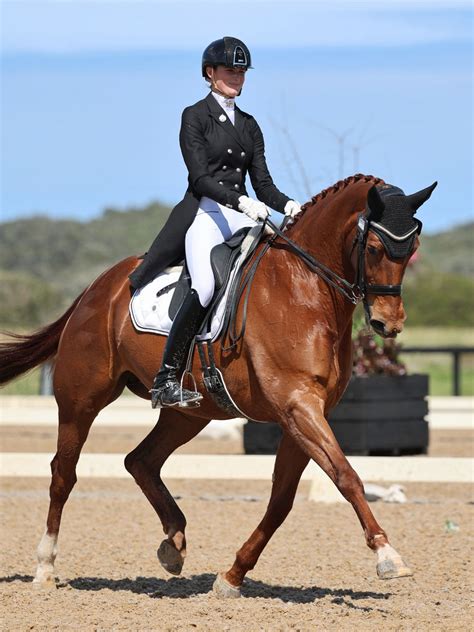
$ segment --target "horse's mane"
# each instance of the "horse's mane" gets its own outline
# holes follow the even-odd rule
[[[376,185],[385,183],[382,179],[372,175],[367,175],[358,173],[337,182],[331,186],[323,190],[314,196],[308,201],[302,205],[302,212],[295,217],[294,224],[303,216],[305,212],[310,206],[314,206],[317,202],[324,198],[329,194],[333,194],[345,188],[350,185],[361,181],[366,182],[371,182]]]

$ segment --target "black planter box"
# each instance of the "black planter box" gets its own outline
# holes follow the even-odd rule
[[[391,455],[426,454],[429,440],[428,425],[425,419],[427,413],[428,375],[390,376],[375,376],[353,377],[350,382],[339,404],[332,412],[329,418],[330,425],[345,455]],[[260,423],[248,421],[244,427],[244,448],[246,454],[275,454],[281,437],[280,427],[274,423]]]

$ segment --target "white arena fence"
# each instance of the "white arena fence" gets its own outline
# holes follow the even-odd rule
[[[57,405],[53,396],[0,396],[0,424],[11,426],[49,426],[57,424]],[[431,428],[465,429],[474,427],[474,397],[428,397],[428,405],[429,411],[427,419]],[[133,396],[123,396],[101,411],[94,423],[103,426],[141,426],[151,428],[155,423],[158,413],[152,410],[148,401]],[[201,436],[216,434],[216,438],[221,438],[221,435],[232,434],[246,422],[243,418],[221,421],[214,421],[202,432]]]
[[[349,461],[363,481],[471,483],[473,479],[473,462],[472,458],[386,457],[349,457]],[[163,467],[162,472],[163,479],[267,480],[271,481],[275,457],[271,455],[191,455],[171,455]],[[54,454],[38,453],[1,453],[0,458],[0,476],[17,477],[50,477],[49,464]],[[130,478],[123,464],[124,455],[84,453],[80,458],[77,469],[78,477],[117,478]],[[302,476],[302,480],[311,481],[310,499],[322,502],[336,502],[343,499],[333,484],[314,462],[310,462]]]
[[[409,457],[349,457],[349,461],[364,482],[420,482],[473,483],[473,458]],[[162,473],[163,478],[188,479],[251,480],[271,480],[275,457],[271,455],[190,455],[172,455],[164,465]],[[57,409],[54,397],[40,396],[19,397],[3,395],[0,399],[1,424],[5,426],[53,426],[57,424],[56,415]],[[429,422],[431,428],[443,428],[462,429],[474,427],[473,410],[474,398],[461,397],[429,398]],[[151,429],[156,419],[156,413],[150,409],[149,402],[131,397],[122,397],[100,413],[96,423],[103,426],[137,426]],[[0,477],[50,477],[49,464],[54,454],[38,453],[0,453]],[[123,465],[124,455],[83,453],[80,458],[77,471],[79,477],[126,478],[130,476]],[[311,481],[310,499],[325,502],[331,502],[343,500],[336,488],[315,463],[311,462],[303,473],[302,480]],[[235,419],[224,421],[214,421],[200,434],[212,438],[239,438],[244,420]]]

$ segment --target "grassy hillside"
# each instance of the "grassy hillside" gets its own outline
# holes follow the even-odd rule
[[[426,235],[422,233],[421,237],[420,260],[420,267],[452,275],[460,275],[468,277],[474,276],[474,221],[466,224],[460,225],[450,230],[432,235]]]
[[[408,268],[404,282],[404,302],[408,318],[407,324],[417,326],[469,327],[474,325],[474,221],[438,234],[430,235],[421,234],[421,243],[416,263]]]
[[[154,202],[144,208],[106,209],[99,218],[86,222],[67,220],[56,220],[43,216],[39,216],[0,224],[0,326],[33,327],[43,324],[62,313],[80,291],[110,265],[132,254],[143,254],[165,221],[171,209]],[[474,259],[472,255],[474,248],[474,222],[436,235],[422,235],[419,261],[407,271],[405,297],[410,326],[428,325],[474,326]]]
[[[70,220],[53,220],[43,215],[1,224],[0,239],[0,324],[7,326],[15,325],[36,326],[60,314],[83,289],[109,266],[130,255],[139,255],[144,253],[164,223],[170,211],[168,207],[155,203],[141,209],[131,207],[125,210],[106,209],[99,218],[84,223]]]

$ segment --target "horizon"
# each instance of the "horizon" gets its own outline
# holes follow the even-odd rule
[[[0,226],[20,222],[27,222],[39,219],[45,219],[52,222],[75,222],[80,224],[84,224],[105,219],[108,212],[120,213],[141,212],[145,211],[148,207],[156,205],[165,209],[171,211],[173,207],[165,204],[157,199],[153,199],[141,205],[119,206],[110,205],[100,210],[97,215],[89,217],[61,216],[57,218],[46,213],[37,213],[12,219],[0,220]],[[424,221],[422,235],[434,236],[466,228],[474,229],[474,216],[473,218],[453,224],[445,228],[437,229],[433,231],[426,228]],[[272,210],[271,216],[274,223],[283,222],[284,216],[282,213]]]

